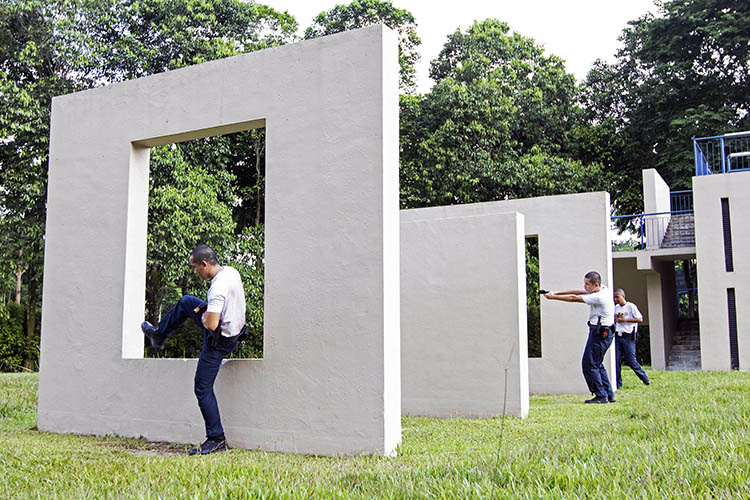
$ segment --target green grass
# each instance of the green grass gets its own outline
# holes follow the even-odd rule
[[[185,446],[158,445],[138,439],[50,434],[36,431],[36,374],[0,374],[0,498],[228,498],[626,498],[718,498],[733,499],[750,498],[750,372],[651,372],[653,386],[644,388],[627,369],[624,390],[618,393],[616,405],[583,405],[581,396],[534,395],[528,419],[506,419],[502,447],[497,448],[501,419],[403,419],[403,443],[398,457],[323,457],[236,450],[205,457],[185,457]]]

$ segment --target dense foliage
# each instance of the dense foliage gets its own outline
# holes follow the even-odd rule
[[[382,22],[398,32],[401,70],[400,164],[401,208],[410,208],[609,189],[616,213],[641,212],[641,169],[656,168],[673,189],[688,188],[692,174],[691,137],[750,129],[750,3],[739,0],[673,0],[657,4],[653,13],[631,22],[621,35],[622,45],[613,64],[597,61],[584,82],[577,84],[560,59],[498,19],[485,19],[450,34],[430,70],[436,86],[423,96],[415,92],[415,70],[420,42],[414,15],[384,0],[356,0],[319,13],[304,33],[307,39]],[[4,367],[36,368],[44,249],[50,101],[54,96],[295,41],[298,24],[293,15],[247,0],[0,0],[0,298],[4,308],[1,357]],[[207,287],[192,275],[186,261],[189,250],[201,241],[215,246],[223,262],[242,270],[254,340],[243,347],[242,356],[259,356],[262,349],[265,130],[256,130],[155,148],[151,151],[147,277],[144,314],[154,322],[183,292],[203,296]],[[194,355],[196,337],[188,325],[165,355]],[[533,287],[529,286],[529,316],[535,315]],[[533,277],[535,260],[529,253],[529,274]]]
[[[51,97],[292,41],[298,25],[292,16],[256,3],[233,0],[0,0],[0,191],[0,247],[3,277],[15,277],[15,290],[3,290],[4,296],[25,304],[26,345],[23,366],[35,368],[37,353],[31,348],[38,343],[38,316],[41,290],[48,157],[49,115]],[[149,260],[162,259],[159,266],[150,266],[146,316],[153,318],[166,288],[182,285],[185,275],[176,270],[177,262],[185,263],[186,254],[176,255],[199,242],[186,240],[190,236],[218,241],[222,236],[252,232],[248,227],[262,224],[262,194],[264,182],[263,131],[216,139],[209,148],[202,144],[182,145],[171,151],[155,150],[152,155],[151,214],[169,215],[149,227]],[[180,212],[197,208],[212,214],[195,233],[195,217]],[[244,254],[224,255],[225,259],[244,259]],[[257,316],[257,306],[250,306],[251,315]],[[216,183],[231,180],[229,187]],[[166,173],[173,167],[180,175]],[[179,185],[168,184],[179,177]]]
[[[581,110],[577,107],[575,79],[565,69],[559,57],[545,55],[543,49],[531,39],[511,31],[507,24],[493,19],[487,19],[450,35],[439,56],[431,65],[431,75],[436,82],[431,92],[423,96],[401,98],[401,162],[402,208],[476,202],[596,190],[602,187],[599,165],[594,161],[584,164],[572,155],[570,128],[579,120]]]

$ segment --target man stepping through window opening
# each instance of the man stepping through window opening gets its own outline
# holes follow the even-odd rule
[[[591,398],[584,403],[597,403],[601,404],[612,403],[616,401],[603,361],[606,351],[610,347],[614,333],[614,303],[612,294],[607,287],[601,284],[601,275],[595,271],[590,271],[584,277],[584,290],[571,290],[559,292],[540,291],[547,299],[560,301],[584,303],[590,306],[589,321],[588,320],[589,333],[582,360],[582,371],[590,392],[595,395]]]
[[[211,284],[207,294],[207,302],[193,296],[183,296],[174,307],[165,314],[157,327],[145,320],[140,326],[154,349],[163,351],[167,338],[188,319],[192,319],[203,331],[203,343],[198,362],[194,380],[194,391],[205,423],[206,439],[200,446],[190,451],[190,455],[199,454],[203,455],[228,449],[217,402],[214,391],[214,383],[224,358],[235,349],[241,334],[245,333],[245,301],[243,285],[239,273],[232,267],[220,265],[214,250],[205,245],[199,245],[190,253],[189,261],[195,273],[203,280],[210,280]]]
[[[643,384],[650,385],[650,381],[648,376],[636,359],[636,345],[638,324],[642,322],[643,318],[640,312],[635,304],[626,301],[626,296],[624,290],[620,289],[616,289],[614,293],[616,330],[615,344],[616,360],[616,381],[618,389],[622,387],[622,382],[621,369],[623,362],[633,370]]]

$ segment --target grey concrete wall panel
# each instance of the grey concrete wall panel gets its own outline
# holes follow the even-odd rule
[[[502,415],[504,404],[508,415],[523,417],[527,416],[529,403],[525,284],[525,258],[523,216],[518,213],[419,219],[426,211],[402,211],[401,235],[402,359],[402,408],[405,415],[446,417],[469,416],[488,417]],[[507,395],[505,387],[507,373]]]
[[[516,212],[524,215],[526,235],[537,235],[539,239],[540,281],[542,287],[557,291],[573,288],[583,288],[583,277],[586,272],[597,269],[602,275],[604,285],[611,286],[612,262],[609,193],[597,192],[428,208],[402,211],[402,225],[405,220],[435,219]],[[542,358],[529,358],[529,388],[532,393],[589,394],[581,372],[581,359],[587,336],[588,306],[541,299],[542,346]],[[604,361],[608,371],[614,377],[614,356],[611,348]]]
[[[693,177],[693,192],[694,200],[700,330],[700,341],[702,369],[713,370],[730,370],[729,322],[726,289],[735,288],[737,327],[737,338],[740,370],[750,370],[750,290],[750,233],[746,220],[750,211],[750,172],[731,172],[733,173]],[[731,224],[731,236],[734,270],[730,272],[726,271],[721,202],[721,198],[728,198]]]
[[[192,388],[197,359],[142,359],[146,243],[149,146],[265,126],[267,130],[265,309],[264,360],[227,360],[215,385],[230,446],[320,454],[359,453],[392,454],[400,441],[399,228],[398,199],[398,66],[396,34],[380,25],[216,61],[53,99],[52,110],[38,423],[44,431],[142,436],[154,440],[197,442],[205,433]]]

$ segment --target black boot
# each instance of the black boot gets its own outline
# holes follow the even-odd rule
[[[585,403],[598,404],[605,404],[609,403],[608,397],[604,396],[596,396],[593,398],[585,401]]]
[[[147,321],[144,321],[141,326],[142,331],[149,340],[152,348],[160,351],[164,349],[166,340],[166,335],[160,332],[158,328]]]
[[[189,455],[198,455],[196,454],[205,455],[210,454],[215,452],[224,451],[228,449],[227,443],[225,438],[221,437],[222,438],[208,438],[198,447],[190,450]]]

